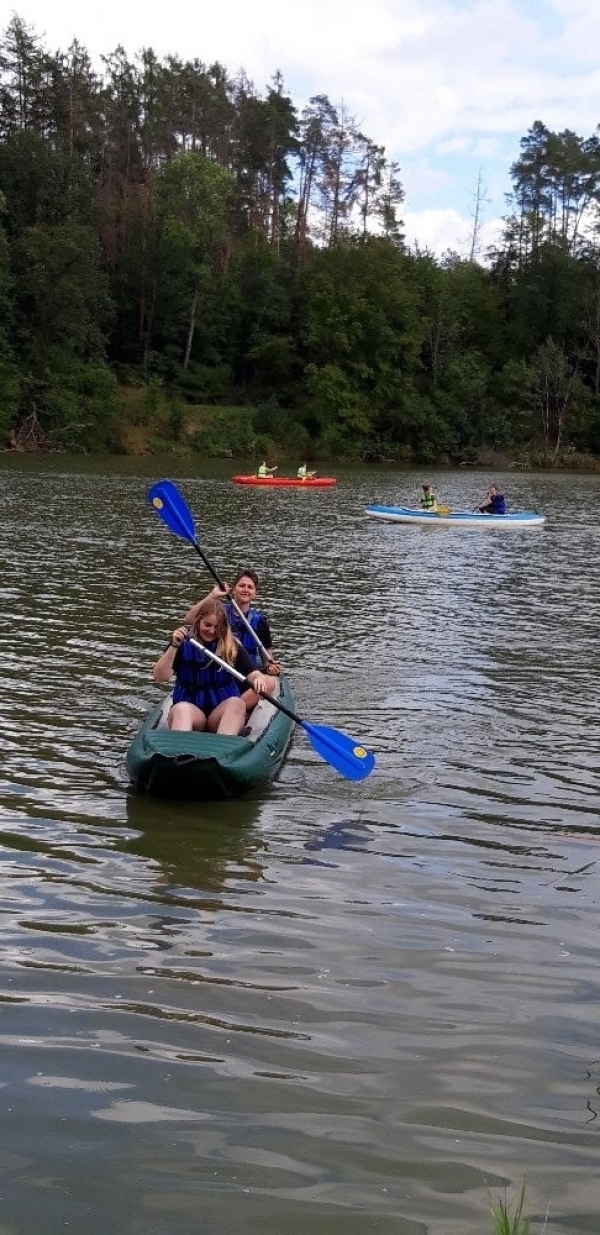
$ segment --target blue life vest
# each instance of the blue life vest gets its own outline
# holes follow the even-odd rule
[[[239,696],[240,692],[237,681],[226,671],[203,655],[203,653],[186,639],[179,648],[174,659],[174,667],[176,682],[173,692],[173,703],[184,701],[194,704],[207,714],[225,700],[231,697]],[[206,645],[210,651],[216,652],[218,644],[214,641]]]
[[[231,601],[227,601],[224,606],[229,624],[234,636],[248,653],[255,667],[262,667],[262,659],[257,645],[239,616]],[[261,617],[261,612],[253,607],[244,615],[251,628],[256,631]]]
[[[506,512],[506,505],[504,495],[496,493],[489,501],[478,509],[484,513],[499,515],[504,515]]]

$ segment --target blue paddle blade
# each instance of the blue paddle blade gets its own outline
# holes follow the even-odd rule
[[[170,480],[162,480],[151,486],[147,494],[148,500],[155,511],[171,530],[177,535],[196,545],[196,536],[193,518],[190,511],[175,485]]]
[[[373,754],[347,735],[333,728],[315,725],[307,721],[299,720],[298,722],[306,733],[313,747],[319,755],[349,780],[362,780],[370,774],[376,762]]]

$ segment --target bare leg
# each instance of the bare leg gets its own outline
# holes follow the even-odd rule
[[[193,704],[182,701],[172,706],[169,715],[168,723],[171,730],[178,731],[197,731],[201,732],[206,729],[207,723],[205,714]]]
[[[245,704],[247,711],[250,712],[257,704],[262,696],[253,690],[247,690],[242,693],[242,698]],[[267,696],[273,693],[276,687],[277,678],[274,676],[270,678],[269,683],[263,695]]]
[[[234,696],[222,702],[210,714],[208,721],[208,728],[210,732],[217,733],[221,735],[236,736],[240,731],[244,723],[246,715],[246,706],[241,696]]]

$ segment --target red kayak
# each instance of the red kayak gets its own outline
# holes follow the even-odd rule
[[[320,488],[333,486],[337,483],[337,479],[333,477],[320,477],[301,479],[293,477],[259,477],[255,475],[236,475],[231,478],[235,484],[274,487]]]

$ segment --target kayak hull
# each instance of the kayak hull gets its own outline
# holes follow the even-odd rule
[[[234,484],[277,488],[282,487],[305,488],[322,488],[334,486],[337,482],[337,477],[316,477],[303,480],[293,477],[260,477],[252,475],[234,475],[232,479]]]
[[[418,509],[372,504],[365,508],[366,513],[373,517],[394,522],[413,524],[444,525],[451,524],[464,527],[479,527],[512,529],[541,527],[545,522],[545,516],[532,512],[518,512],[501,515],[486,514],[470,511],[451,511],[446,514]]]
[[[130,781],[138,790],[162,797],[192,799],[202,801],[231,799],[271,781],[281,767],[292,736],[294,722],[280,710],[270,706],[266,699],[261,700],[251,714],[243,736],[230,737],[206,733],[175,732],[167,729],[167,718],[171,703],[171,695],[155,706],[142,723],[127,752],[126,765]],[[280,701],[293,710],[294,698],[290,684],[284,677],[278,681]]]

